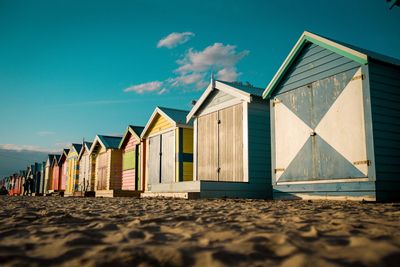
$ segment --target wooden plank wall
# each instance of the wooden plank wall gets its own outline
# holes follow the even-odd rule
[[[79,162],[79,186],[81,191],[84,189],[86,189],[86,191],[91,191],[89,190],[90,186],[90,178],[91,180],[90,166],[91,162],[90,161],[90,157],[89,152],[85,150]]]
[[[210,93],[210,94],[204,102],[202,106],[199,110],[198,113],[200,114],[205,113],[209,110],[228,101],[235,99],[235,97],[231,95],[217,89],[214,90],[214,91]]]
[[[110,156],[109,163],[110,161],[109,170],[109,189],[114,190],[120,190],[122,187],[122,150],[118,149],[109,149],[108,152],[109,158]]]
[[[219,142],[219,166],[220,170],[219,177],[219,181],[243,181],[243,107],[242,103],[234,106],[220,110],[219,113]]]
[[[316,81],[353,69],[359,68],[360,64],[324,48],[314,44],[306,44],[300,54],[278,85],[273,95],[289,91]]]
[[[60,169],[58,165],[59,164],[54,164],[53,169],[53,176],[52,174],[53,178],[52,185],[53,190],[59,190],[60,171]]]
[[[183,156],[182,163],[182,167],[179,169],[182,170],[182,180],[185,181],[192,181],[193,179],[193,139],[194,133],[193,129],[185,128],[184,127],[181,131],[183,135],[182,138],[182,158]]]
[[[71,148],[68,154],[67,159],[67,184],[66,193],[70,193],[74,192],[77,188],[79,176],[79,163],[77,159],[78,158],[78,154],[75,150]]]
[[[217,122],[218,118],[218,112],[214,112],[212,113],[198,117],[197,120],[198,125],[197,128],[197,166],[198,178],[201,180],[205,180],[218,181],[218,175],[217,171],[218,165],[218,126]]]
[[[122,174],[122,189],[125,190],[135,190],[136,186],[136,170],[137,169],[134,168],[130,169],[123,169]],[[127,142],[123,148],[122,149],[122,154],[135,150],[136,146],[138,143],[137,139],[132,134],[128,133],[129,137]]]
[[[249,168],[248,172],[249,178],[249,182],[256,185],[255,190],[264,190],[265,192],[264,198],[272,198],[271,164],[271,142],[270,119],[270,110],[268,101],[254,99],[253,102],[248,105],[248,164]]]
[[[152,123],[147,132],[147,136],[151,135],[156,133],[173,127],[173,124],[161,115],[157,114],[154,118]]]
[[[372,60],[369,65],[370,85],[371,103],[374,145],[377,191],[377,196],[378,200],[396,200],[400,199],[400,103],[400,67],[396,67],[385,63]]]

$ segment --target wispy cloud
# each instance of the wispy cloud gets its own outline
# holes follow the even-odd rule
[[[237,63],[249,54],[248,50],[239,51],[235,45],[219,43],[215,43],[212,45],[208,46],[202,50],[197,51],[193,47],[186,51],[176,62],[178,66],[173,72],[173,76],[163,81],[154,81],[133,85],[125,89],[124,92],[135,92],[140,94],[149,92],[153,92],[159,94],[163,94],[170,91],[175,88],[185,89],[186,90],[201,89],[208,85],[208,78],[211,73],[215,73],[218,79],[226,81],[236,81],[241,74],[237,69]],[[186,42],[194,34],[190,32],[178,33],[175,32],[162,39],[156,47],[166,47],[170,48],[180,43]]]
[[[31,151],[38,152],[53,153],[57,151],[57,150],[54,149],[44,148],[37,146],[33,145],[15,144],[0,144],[0,149],[10,150],[19,151]]]
[[[39,131],[35,133],[37,134],[35,135],[42,136],[46,136],[53,135],[56,133],[52,131]]]
[[[151,92],[160,91],[162,90],[163,82],[157,81],[151,81],[153,82],[141,83],[143,84],[134,85],[125,89],[124,88],[124,92],[129,92],[133,91],[138,93],[141,94],[145,92]]]
[[[157,48],[165,47],[170,49],[179,45],[185,43],[191,39],[195,34],[191,32],[184,32],[180,33],[176,32],[173,32],[160,40],[157,45]]]
[[[227,68],[234,68],[238,61],[248,55],[249,51],[246,50],[239,52],[236,51],[236,46],[232,45],[225,45],[221,43],[215,43],[201,51],[197,51],[190,49],[186,54],[183,59],[178,60],[177,63],[181,66],[175,72],[185,74],[191,72],[202,72],[212,68],[216,70]]]

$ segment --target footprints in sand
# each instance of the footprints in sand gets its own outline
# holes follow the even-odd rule
[[[60,266],[202,266],[358,266],[390,266],[391,262],[400,260],[400,206],[388,204],[367,204],[352,202],[261,201],[243,200],[193,200],[138,199],[120,198],[110,199],[88,198],[29,198],[7,197],[0,199],[2,207],[8,207],[0,212],[0,262],[6,266],[35,265]]]

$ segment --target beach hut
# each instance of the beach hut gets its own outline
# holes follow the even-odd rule
[[[383,200],[400,199],[400,166],[398,162],[400,155],[400,129],[398,121],[400,114],[400,61],[380,54],[310,33],[304,32],[291,51],[265,90],[263,97],[270,100],[272,139],[272,177],[274,198],[313,198]]]
[[[141,170],[143,169],[141,157],[143,145],[140,136],[144,128],[145,127],[129,125],[126,130],[119,145],[119,149],[122,150],[122,190],[143,191],[144,187],[144,179],[142,179],[142,175]]]
[[[68,197],[69,196],[73,196],[75,191],[77,191],[78,187],[79,175],[79,165],[78,156],[80,151],[82,147],[82,144],[77,144],[73,143],[70,148],[67,154],[66,161],[64,164],[66,164],[66,188],[64,192],[64,196]]]
[[[94,165],[90,155],[90,151],[92,144],[92,142],[83,142],[83,144],[80,152],[78,156],[79,166],[79,176],[78,189],[83,195],[88,196],[90,196],[88,195],[94,196],[94,190],[93,186],[94,182],[94,169],[93,167]]]
[[[63,149],[63,151],[59,159],[58,164],[60,167],[60,190],[61,192],[65,192],[66,187],[67,173],[67,166],[66,161],[69,151],[69,149]]]
[[[39,191],[39,195],[44,195],[44,188],[46,172],[46,161],[42,162],[41,161],[40,168],[40,180]]]
[[[59,166],[59,160],[61,156],[62,155],[55,155],[53,159],[52,165],[52,190],[55,192],[60,190],[60,186],[61,184],[60,180],[61,176],[61,166]]]
[[[272,198],[271,174],[270,165],[270,141],[269,104],[262,99],[263,89],[255,87],[248,83],[244,84],[239,82],[227,82],[212,79],[207,88],[193,107],[187,117],[187,121],[194,120],[194,158],[193,185],[202,198],[226,197],[253,198]]]
[[[52,164],[53,160],[56,155],[54,154],[48,154],[45,166],[45,173],[44,182],[43,193],[44,195],[48,193],[50,189],[51,191],[52,189],[52,174],[53,176]]]
[[[41,172],[42,164],[40,163],[35,162],[33,166],[32,164],[34,170],[33,172],[34,182],[35,186],[34,187],[35,196],[37,196],[41,194],[40,192],[41,186]]]
[[[146,159],[145,177],[146,183],[145,193],[141,195],[145,197],[154,196],[162,196],[187,197],[188,192],[175,192],[176,184],[185,181],[192,181],[193,177],[193,128],[192,123],[186,123],[186,118],[188,111],[162,107],[157,107],[151,116],[140,137],[145,140],[146,144],[142,158]]]
[[[122,138],[121,137],[101,135],[97,135],[94,140],[90,150],[90,154],[94,163],[94,168],[95,180],[94,184],[95,188],[95,197],[107,197],[128,196],[132,194],[131,192],[122,190],[122,151],[118,148]]]

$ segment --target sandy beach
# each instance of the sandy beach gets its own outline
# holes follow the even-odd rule
[[[305,201],[199,200],[138,199],[122,198],[107,199],[97,198],[25,197],[0,197],[0,261],[2,266],[187,266],[400,266],[400,204],[382,204],[351,202]]]

